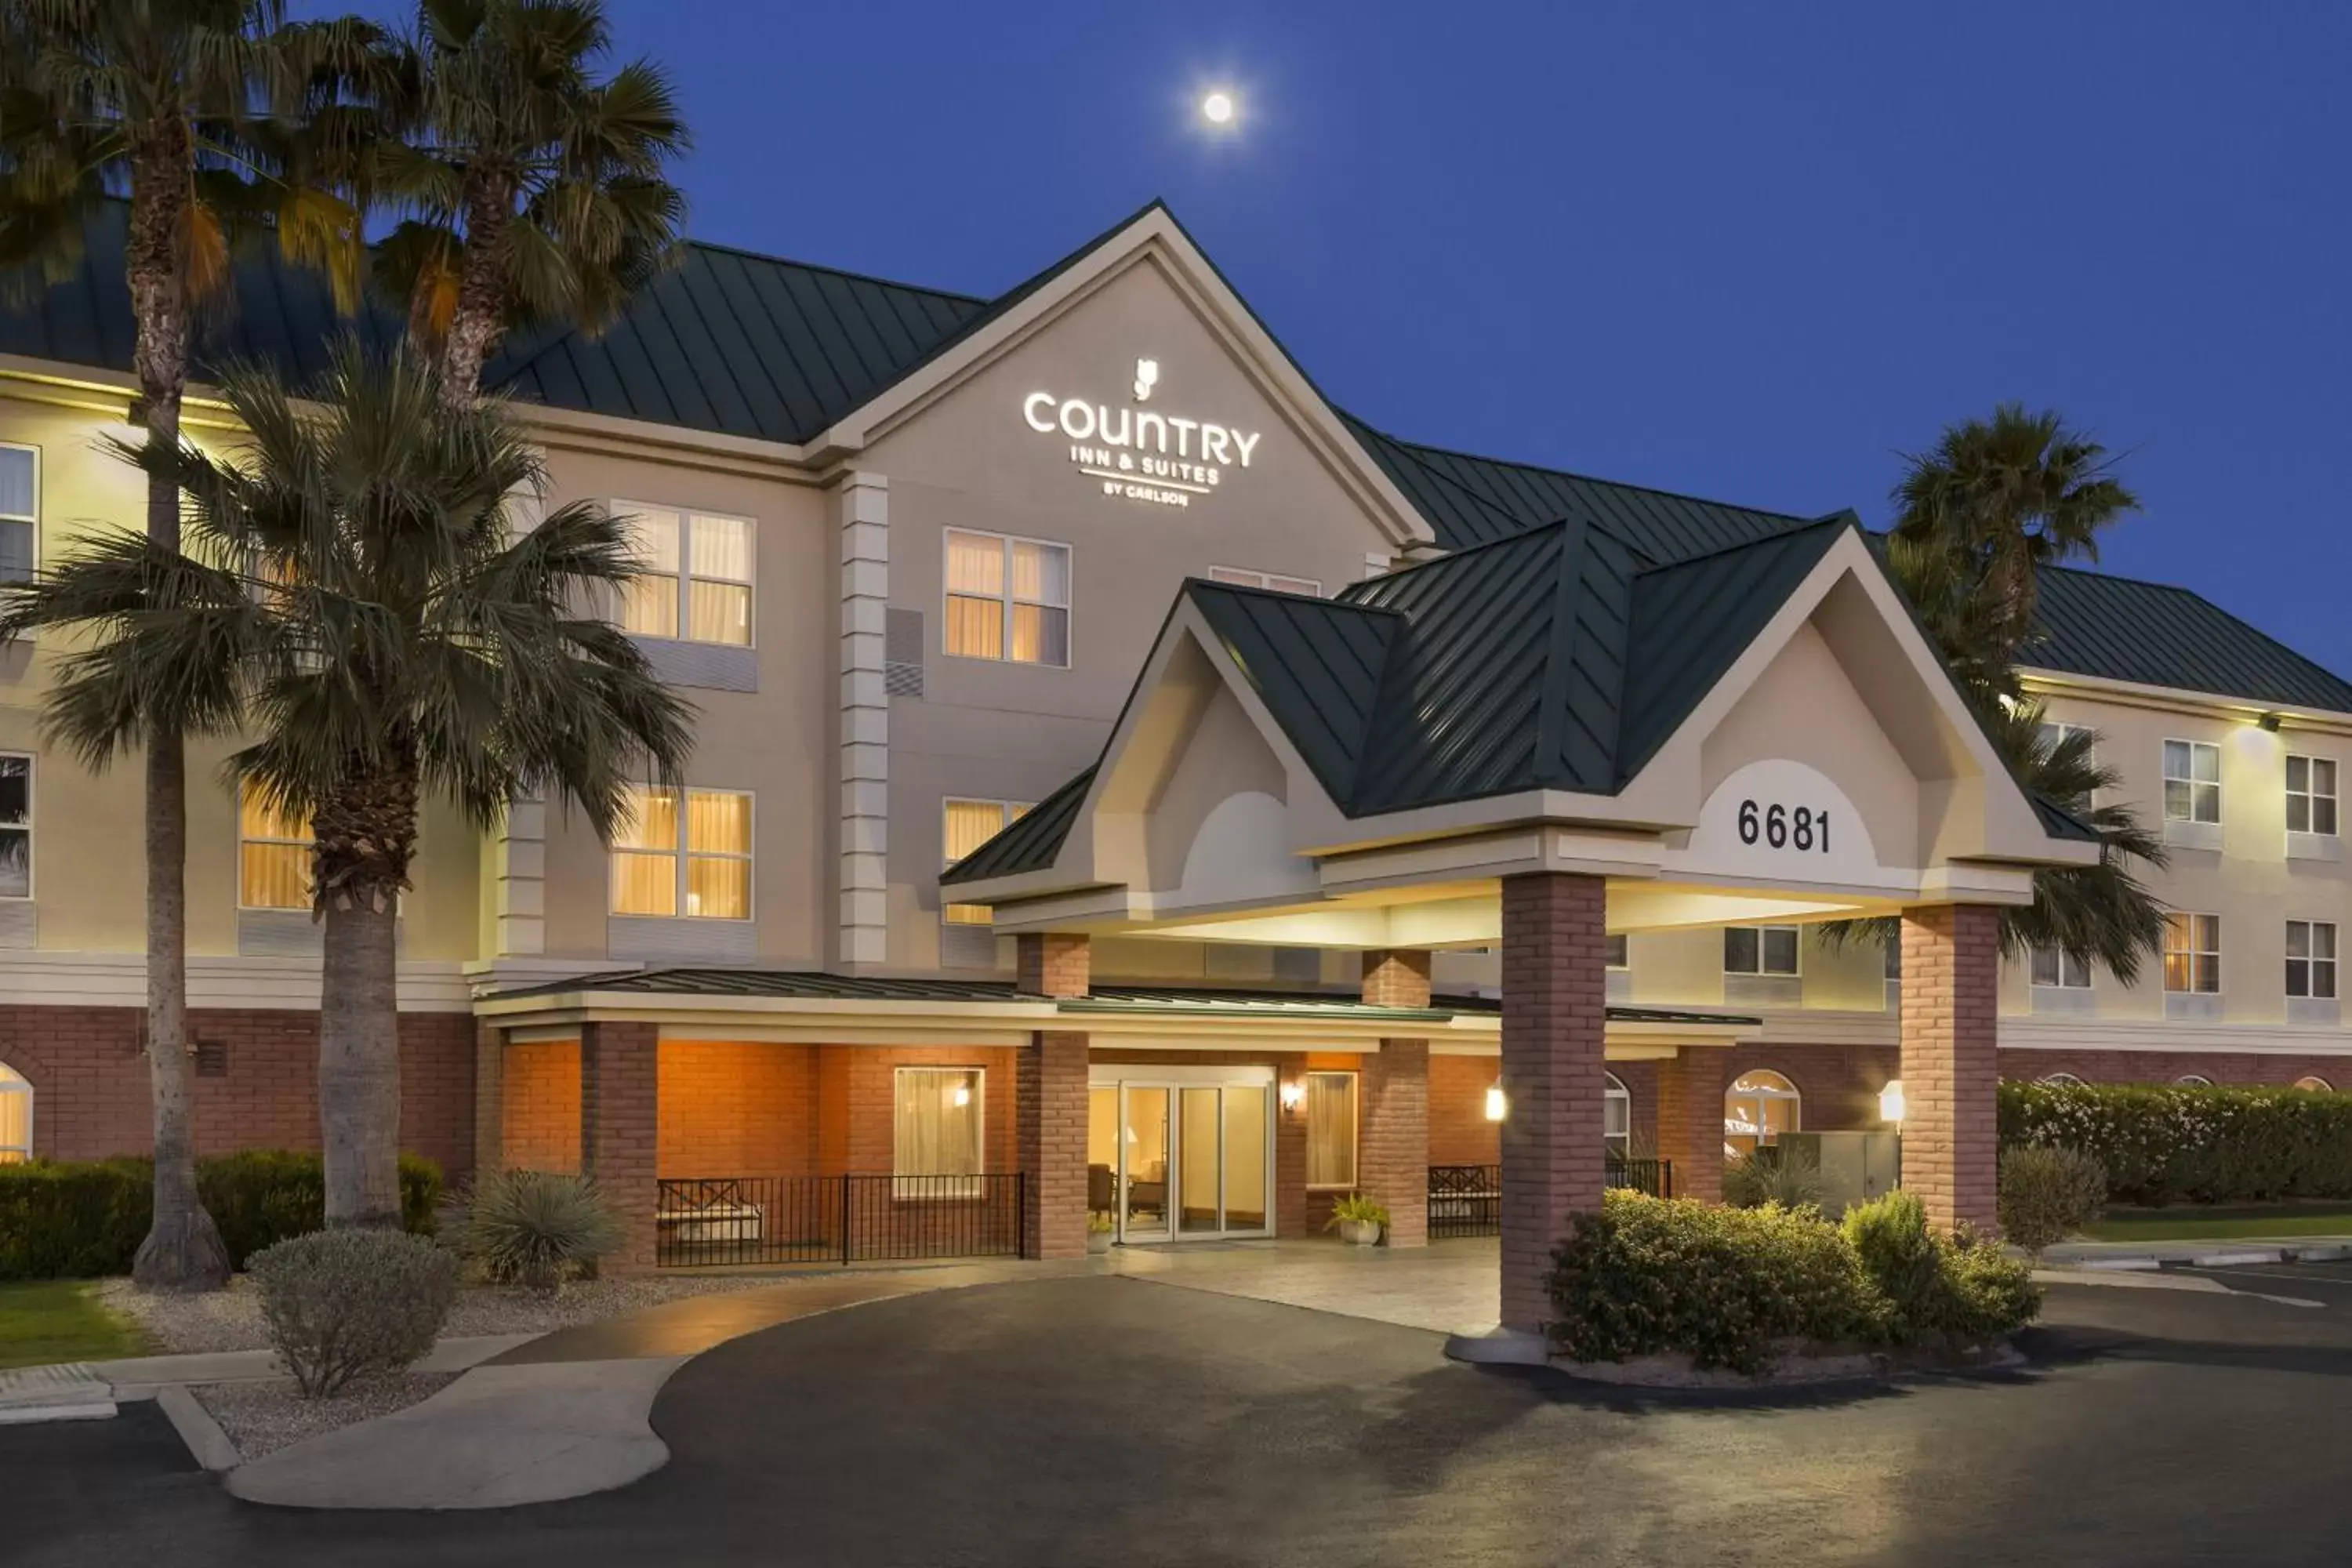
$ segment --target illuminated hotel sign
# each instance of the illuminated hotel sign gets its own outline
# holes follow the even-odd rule
[[[1084,398],[1035,390],[1022,400],[1023,419],[1033,431],[1066,438],[1069,463],[1085,476],[1100,481],[1104,495],[1171,507],[1190,507],[1195,498],[1214,493],[1233,471],[1248,469],[1261,434],[1143,407],[1157,387],[1160,370],[1155,359],[1135,361],[1130,405],[1109,406]]]

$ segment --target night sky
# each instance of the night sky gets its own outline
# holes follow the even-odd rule
[[[1340,404],[1403,437],[1807,515],[1850,506],[1876,524],[1903,454],[2004,398],[2057,409],[2108,443],[2147,508],[2111,533],[2107,569],[2192,586],[2339,672],[2352,673],[2345,459],[2352,451],[2352,6],[2338,3],[1844,5],[1320,4],[789,4],[774,0],[610,0],[622,47],[670,67],[700,144],[681,172],[698,237],[942,288],[997,292],[1160,195],[1310,374]],[[1192,102],[1212,82],[1238,88],[1244,122],[1222,141],[1199,133]]]

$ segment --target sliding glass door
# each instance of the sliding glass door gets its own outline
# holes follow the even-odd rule
[[[1269,1233],[1273,1121],[1271,1082],[1203,1081],[1204,1075],[1192,1068],[1183,1081],[1098,1078],[1090,1089],[1089,1207],[1112,1214],[1122,1241],[1149,1242]]]

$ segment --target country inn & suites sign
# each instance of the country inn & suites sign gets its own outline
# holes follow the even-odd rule
[[[1078,396],[1065,397],[1049,391],[1032,391],[1022,401],[1023,420],[1033,432],[1066,438],[1069,463],[1083,475],[1100,482],[1103,494],[1168,507],[1189,508],[1195,498],[1214,493],[1231,470],[1249,468],[1261,433],[1144,407],[1158,385],[1160,366],[1153,358],[1135,361],[1130,404],[1113,407]]]

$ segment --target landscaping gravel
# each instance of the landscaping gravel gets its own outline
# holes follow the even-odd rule
[[[356,1380],[332,1398],[306,1399],[289,1378],[197,1386],[192,1392],[218,1422],[244,1461],[362,1421],[386,1415],[425,1400],[455,1379],[453,1373],[404,1373]]]

